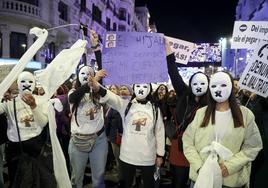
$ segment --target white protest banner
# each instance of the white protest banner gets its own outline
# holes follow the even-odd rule
[[[9,73],[15,65],[16,64],[12,64],[8,65],[0,65],[0,81],[1,83],[4,79]]]
[[[253,57],[251,58],[244,71],[240,79],[238,84],[240,88],[248,90],[266,98],[268,95],[268,43],[267,41],[263,41],[261,42],[260,42],[256,49],[254,51]]]
[[[167,66],[165,48],[164,35],[158,33],[136,32],[107,32],[105,39],[104,47],[103,45],[102,62],[103,68],[107,71],[108,75],[104,80],[104,85],[116,84],[120,85],[125,84],[144,83],[159,82],[166,82],[168,79]]]
[[[171,49],[175,54],[177,64],[178,63],[185,64],[185,65],[187,64],[191,54],[194,50],[195,48],[195,44],[190,42],[179,39],[174,38],[165,36],[165,37],[168,41],[171,47]]]
[[[255,44],[258,44],[258,42],[264,39],[267,39],[268,41],[268,22],[266,21],[236,21],[234,25],[232,41],[231,46],[232,49],[254,49]]]

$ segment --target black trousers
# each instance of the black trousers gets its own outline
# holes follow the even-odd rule
[[[178,166],[174,165],[170,165],[171,172],[173,176],[172,185],[173,188],[187,188],[189,187],[188,183],[189,175],[189,167]]]
[[[11,187],[15,177],[17,169],[19,156],[21,155],[20,143],[18,142],[13,142],[9,141],[6,148],[6,155],[8,170],[10,184],[10,188]],[[25,141],[20,142],[22,143],[23,152],[28,154],[33,157],[38,157],[40,153],[45,142],[43,136],[42,138],[42,134],[40,134],[40,135]]]
[[[153,175],[155,170],[155,165],[151,166],[139,166],[126,163],[120,160],[120,166],[121,170],[123,187],[126,188],[131,188],[136,171],[136,169],[140,169],[141,171],[141,176],[143,183],[143,187],[146,188],[154,188],[154,183],[155,183]]]

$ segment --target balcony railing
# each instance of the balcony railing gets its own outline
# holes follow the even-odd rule
[[[38,7],[37,6],[22,2],[13,0],[3,0],[0,6],[0,12],[4,11],[7,12],[22,14],[27,16],[40,18],[40,8]]]

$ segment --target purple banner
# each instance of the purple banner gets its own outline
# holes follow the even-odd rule
[[[164,34],[154,33],[130,32],[107,32],[104,42],[102,59],[103,67],[107,72],[108,76],[104,80],[105,85],[115,84],[119,85],[126,84],[142,83],[163,82],[167,82],[168,78],[167,68],[165,47],[164,38]]]

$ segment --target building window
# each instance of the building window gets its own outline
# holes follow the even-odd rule
[[[128,23],[130,26],[130,20],[131,18],[129,12],[128,14]]]
[[[48,63],[49,63],[54,59],[55,55],[55,44],[56,43],[53,42],[49,43],[48,48],[46,51],[45,58],[45,62]]]
[[[38,6],[38,0],[18,0],[18,1],[27,3],[33,5]]]
[[[80,10],[85,12],[86,10],[86,0],[81,0],[80,9]]]
[[[2,57],[2,52],[3,48],[2,45],[3,47],[2,40],[2,33],[0,33],[0,57]]]
[[[126,27],[123,25],[119,25],[118,27],[118,31],[126,31]]]
[[[117,24],[115,23],[113,23],[113,31],[116,31],[117,29]]]
[[[110,27],[111,23],[111,19],[107,17],[106,20],[106,30],[109,31],[110,31],[111,25]]]
[[[11,32],[10,37],[10,58],[19,58],[24,54],[27,49],[27,38],[26,34],[23,33]]]
[[[59,17],[63,20],[68,21],[68,7],[65,3],[64,4],[61,0],[58,5],[58,10],[60,14]]]
[[[93,11],[92,19],[96,21],[100,24],[101,24],[102,17],[102,13],[100,9],[98,7],[93,4],[92,12]]]
[[[120,8],[119,11],[119,19],[122,20],[126,21],[126,9],[124,8]]]

